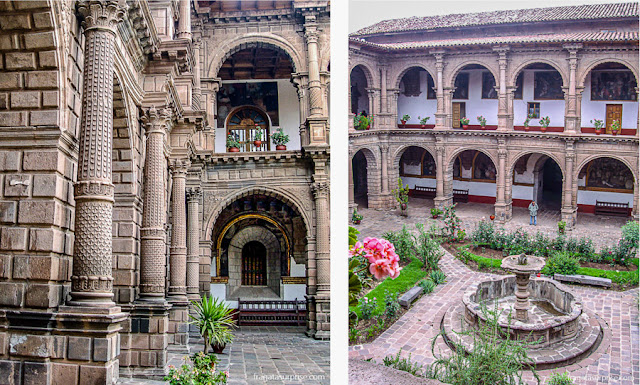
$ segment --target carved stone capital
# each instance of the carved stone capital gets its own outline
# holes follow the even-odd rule
[[[187,159],[173,159],[169,167],[172,174],[174,178],[179,177],[187,178],[186,177],[187,173],[190,166],[190,161]]]
[[[315,199],[324,198],[328,197],[329,189],[329,184],[330,183],[322,181],[324,182],[315,182],[312,186],[312,190]]]
[[[146,136],[154,132],[158,132],[164,134],[167,132],[172,120],[172,113],[170,109],[164,108],[158,111],[155,106],[151,106],[144,114],[141,120],[145,126],[145,130]]]
[[[106,30],[115,33],[116,26],[121,21],[125,14],[125,8],[120,6],[118,0],[108,0],[104,1],[94,0],[83,0],[78,2],[77,7],[78,13],[84,18],[83,23],[85,30],[98,29]]]
[[[188,188],[186,189],[186,193],[187,201],[190,202],[194,201],[199,202],[202,196],[202,191],[199,187],[195,187],[193,188]]]

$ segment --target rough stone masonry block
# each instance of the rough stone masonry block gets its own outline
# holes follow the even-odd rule
[[[18,361],[14,361],[0,360],[0,384],[13,385],[17,385],[21,384],[20,380],[21,378],[22,362]]]
[[[22,251],[26,249],[27,232],[27,228],[9,227],[3,227],[0,231],[0,249],[7,250]]]
[[[61,199],[65,198],[63,194],[63,180],[58,181],[59,177],[55,174],[43,174],[39,175],[34,175],[33,184],[33,197],[57,197]]]
[[[0,16],[0,27],[2,30],[23,29],[30,29],[31,25],[30,14],[12,14],[10,15],[4,15]]]
[[[76,337],[70,336],[68,342],[68,348],[67,357],[72,360],[91,360],[91,345],[92,339],[88,337]]]
[[[11,276],[11,269],[12,257],[9,255],[0,255],[0,278],[10,278]]]
[[[13,201],[0,201],[0,223],[7,223],[11,224],[15,223],[16,219],[16,214],[17,202]]]
[[[19,205],[18,218],[18,222],[22,224],[45,224],[49,225],[59,223],[60,211],[57,206],[55,201],[51,200],[38,200],[30,201],[22,200]]]
[[[20,162],[20,151],[0,151],[0,171],[18,171]],[[4,78],[4,73],[0,78],[0,83],[3,76]]]
[[[23,305],[24,293],[24,283],[0,282],[0,305],[5,306],[20,307]]]
[[[21,87],[22,79],[22,74],[18,72],[14,72],[10,73],[3,73],[0,79],[0,90],[10,90],[17,89]]]
[[[11,70],[31,70],[36,68],[36,60],[35,53],[31,52],[10,52],[5,54],[6,69]]]
[[[55,48],[55,37],[53,31],[48,31],[46,32],[29,33],[24,35],[25,46],[27,50],[38,49]]]
[[[110,340],[106,338],[94,338],[93,359],[95,361],[102,362],[106,362],[114,358],[113,352],[111,347]]]
[[[11,92],[11,101],[10,105],[11,109],[34,108],[38,108],[40,105],[40,91],[17,91],[15,92]]]
[[[79,366],[75,364],[52,363],[52,384],[73,385],[78,385],[78,378]]]
[[[11,334],[9,341],[9,350],[11,355],[27,356],[45,358],[50,357],[52,349],[52,336],[16,334]]]
[[[24,384],[43,385],[47,385],[51,384],[51,363],[49,362],[46,363],[42,362],[25,362],[23,366],[24,376]]]
[[[13,278],[18,279],[28,279],[53,280],[57,279],[57,274],[54,270],[58,270],[58,258],[47,256],[35,256],[17,255],[14,256],[13,271]]]
[[[26,74],[26,87],[31,89],[35,89],[56,88],[58,85],[57,71],[33,71]]]
[[[30,117],[29,124],[32,126],[57,126],[59,122],[58,117],[59,115],[57,110],[50,110],[48,111],[34,111],[30,112]]]
[[[111,384],[113,376],[113,369],[108,366],[96,366],[82,365],[80,368],[80,377],[83,384]]]
[[[58,253],[64,252],[64,234],[57,230],[51,229],[30,229],[29,246],[29,250],[38,251],[50,251]]]
[[[58,151],[28,151],[24,153],[23,160],[23,170],[29,171],[34,170],[39,170],[56,171],[58,168]]]
[[[28,197],[31,183],[29,175],[21,174],[10,174],[5,177],[4,193],[5,197]]]
[[[50,308],[55,307],[61,303],[60,298],[61,294],[60,290],[60,286],[51,284],[29,284],[27,288],[26,303],[27,307],[40,308]]]
[[[0,113],[0,127],[10,127],[25,126],[26,122],[27,112],[16,112],[4,111]]]

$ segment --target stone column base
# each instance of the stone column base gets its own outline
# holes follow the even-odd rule
[[[561,220],[565,222],[566,224],[566,230],[572,230],[575,226],[577,222],[577,208],[562,208],[561,213]]]
[[[172,307],[169,312],[169,324],[168,331],[169,351],[188,353],[188,339],[189,335],[188,320],[189,320],[188,313],[189,301],[171,301]]]
[[[512,208],[511,204],[501,203],[497,203],[494,205],[495,211],[495,222],[498,223],[503,224],[511,220],[512,216]]]
[[[131,316],[127,332],[122,334],[122,350],[120,358],[121,364],[120,374],[124,377],[142,377],[154,379],[161,379],[166,373],[168,339],[169,311],[173,306],[164,301],[154,302],[145,302],[141,301],[131,305]]]
[[[445,206],[449,206],[453,204],[453,196],[449,197],[438,197],[434,198],[434,203],[435,207],[443,211]]]
[[[329,293],[322,292],[317,295],[316,300],[316,332],[312,337],[316,339],[326,340],[330,338],[330,297]]]

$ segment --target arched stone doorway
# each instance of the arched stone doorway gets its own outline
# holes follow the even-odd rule
[[[578,212],[595,214],[597,202],[603,202],[620,204],[621,213],[624,211],[622,207],[626,207],[626,213],[617,215],[626,216],[631,215],[634,208],[634,192],[635,180],[631,169],[624,163],[620,160],[608,157],[599,157],[589,161],[580,169],[577,179],[577,202]]]
[[[492,204],[496,204],[496,182],[497,172],[495,164],[491,157],[482,151],[476,150],[465,150],[460,152],[454,157],[450,163],[449,170],[451,177],[445,179],[445,193],[449,190],[454,202],[470,202]]]
[[[404,185],[408,185],[410,197],[424,198],[431,199],[435,198],[436,180],[436,162],[432,154],[424,148],[416,146],[410,146],[403,150],[398,164],[399,170],[399,175]]]
[[[353,114],[357,114],[363,111],[369,114],[370,112],[369,99],[367,89],[370,85],[368,84],[367,77],[362,66],[360,65],[354,67],[350,75],[350,98],[351,102],[350,111]]]
[[[464,66],[458,70],[453,81],[453,86],[448,95],[450,103],[450,115],[453,128],[460,128],[461,124],[460,119],[465,117],[469,119],[469,128],[480,128],[480,124],[477,119],[478,116],[483,116],[486,120],[486,129],[496,129],[498,122],[498,92],[496,88],[497,84],[496,78],[491,71],[483,65],[473,63]]]
[[[354,199],[355,203],[362,207],[367,208],[369,204],[368,200],[369,196],[368,173],[368,165],[364,150],[359,150],[354,156],[352,160]]]
[[[535,199],[540,209],[554,211],[559,211],[562,205],[563,173],[560,167],[556,161],[547,155],[538,153],[529,153],[519,157],[514,164],[512,172],[512,204],[517,207],[527,207]]]

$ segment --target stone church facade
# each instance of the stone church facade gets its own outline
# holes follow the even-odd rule
[[[273,298],[307,300],[307,328],[309,337],[329,338],[329,136],[328,115],[329,65],[329,7],[326,1],[280,1],[254,2],[169,0],[65,1],[0,2],[0,53],[3,57],[0,82],[0,384],[113,384],[119,376],[161,377],[166,371],[167,350],[186,351],[189,335],[188,320],[189,302],[209,293],[232,304],[235,296],[252,298],[256,293],[239,291],[257,276],[241,267],[247,243],[263,253],[266,274],[258,284]],[[275,151],[268,142],[261,147],[250,145],[257,129],[269,134],[281,130],[291,138],[287,150]],[[244,134],[241,152],[227,152],[225,138]],[[220,98],[221,89],[232,93]]]
[[[560,212],[569,229],[577,222],[578,212],[592,213],[610,204],[638,219],[638,3],[621,3],[410,18],[384,21],[351,34],[349,45],[350,83],[350,208],[358,204],[374,208],[390,208],[396,205],[391,193],[400,177],[413,194],[432,197],[436,207],[442,207],[462,197],[467,201],[494,204],[497,222],[510,221],[514,205],[526,207],[532,199]],[[357,127],[353,117],[362,111],[375,118],[369,127]],[[538,121],[546,116],[551,118],[547,128]],[[596,131],[595,120],[602,120],[602,132]],[[471,121],[465,130],[460,119],[466,117]],[[615,133],[611,130],[614,120],[620,126]],[[481,116],[487,120],[484,128],[477,118]]]

